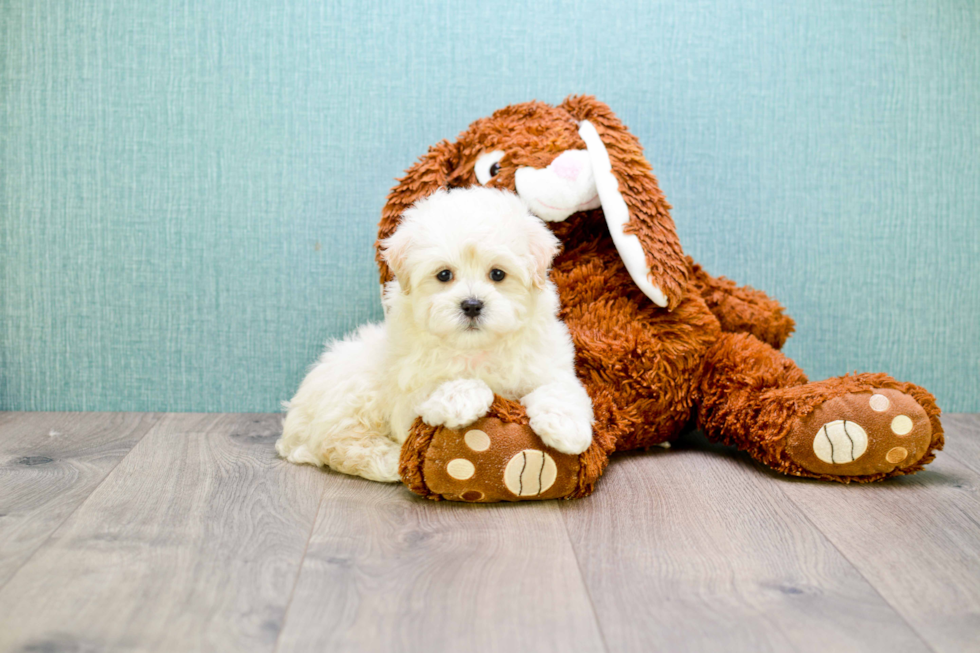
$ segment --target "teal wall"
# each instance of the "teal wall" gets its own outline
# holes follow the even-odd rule
[[[535,98],[555,103],[570,93],[593,93],[609,103],[641,139],[670,200],[685,248],[712,271],[761,288],[783,301],[800,324],[787,350],[815,378],[858,370],[882,370],[932,388],[946,411],[980,411],[980,9],[974,0],[799,0],[697,0],[693,2],[425,2],[292,0],[127,2],[0,0],[0,409],[273,411],[290,396],[324,341],[380,315],[372,246],[377,218],[392,180],[432,144],[503,105]]]

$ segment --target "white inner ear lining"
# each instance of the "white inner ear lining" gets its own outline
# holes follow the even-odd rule
[[[635,235],[625,233],[624,229],[630,219],[629,210],[619,190],[619,184],[613,173],[608,153],[605,146],[592,123],[586,120],[580,123],[579,134],[585,143],[591,161],[596,187],[607,224],[614,243],[632,279],[645,295],[658,306],[666,307],[668,303],[667,298],[660,288],[651,282],[648,277],[649,271],[646,261],[646,255],[639,240]]]

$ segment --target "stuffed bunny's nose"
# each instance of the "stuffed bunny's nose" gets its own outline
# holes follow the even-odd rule
[[[586,161],[579,153],[580,151],[570,150],[564,152],[555,159],[552,162],[548,167],[560,178],[571,181],[577,179]]]

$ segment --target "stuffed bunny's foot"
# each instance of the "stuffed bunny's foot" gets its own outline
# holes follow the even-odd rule
[[[525,406],[496,396],[488,414],[462,427],[454,428],[444,425],[432,425],[417,419],[401,451],[400,470],[401,480],[413,491],[428,498],[470,502],[518,501],[581,497],[591,493],[608,460],[605,451],[597,442],[591,442],[582,453],[565,453],[547,445],[531,427]],[[559,427],[558,421],[550,426]]]
[[[845,395],[826,401],[796,423],[791,430],[786,443],[786,452],[798,465],[815,474],[837,476],[866,476],[890,473],[914,466],[929,450],[932,437],[932,427],[926,411],[913,397],[893,389],[875,389]]]

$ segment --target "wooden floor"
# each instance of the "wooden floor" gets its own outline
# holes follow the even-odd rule
[[[548,651],[980,651],[980,415],[946,415],[947,448],[926,472],[873,486],[844,486],[779,477],[731,450],[710,446],[694,433],[673,449],[616,457],[593,498],[576,501],[483,506],[425,502],[398,485],[384,485],[281,462],[272,451],[281,419],[276,415],[0,413],[0,651],[455,651],[543,652]]]

